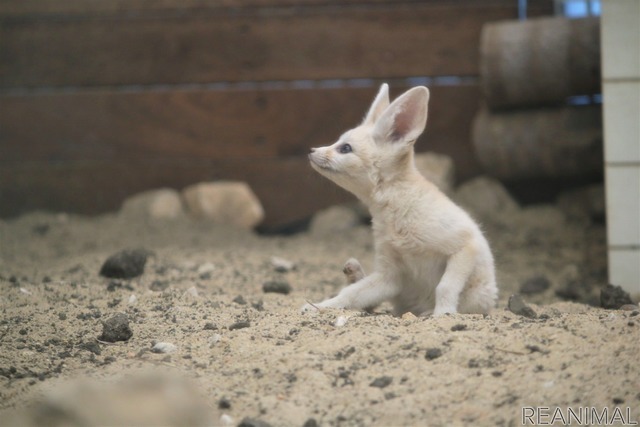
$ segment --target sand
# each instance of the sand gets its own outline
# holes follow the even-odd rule
[[[350,257],[357,257],[368,271],[373,257],[370,229],[365,225],[319,236],[304,232],[290,237],[268,236],[185,219],[152,223],[135,218],[112,215],[94,218],[49,214],[33,214],[0,223],[0,425],[152,425],[225,425],[322,426],[521,425],[524,407],[619,409],[640,421],[640,315],[634,310],[605,310],[585,303],[597,303],[600,287],[606,284],[605,232],[603,224],[568,220],[551,206],[523,209],[507,218],[491,218],[483,224],[495,253],[501,294],[498,306],[488,315],[448,315],[436,318],[392,317],[384,305],[371,314],[334,310],[304,316],[298,312],[305,301],[321,301],[346,285],[341,266]],[[107,257],[125,248],[143,248],[152,252],[141,276],[127,281],[101,277],[98,273]],[[130,340],[111,343],[98,341],[105,321],[118,313],[126,314],[132,334]],[[509,312],[506,300],[526,282],[539,292],[523,296],[538,316],[529,318]],[[289,283],[290,294],[265,293],[262,286],[267,282]],[[275,255],[296,264],[292,271],[278,271],[270,261]],[[158,383],[138,379],[151,374]]]

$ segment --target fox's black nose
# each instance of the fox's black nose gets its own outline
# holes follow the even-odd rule
[[[310,148],[310,154],[315,152],[316,150],[316,148]]]

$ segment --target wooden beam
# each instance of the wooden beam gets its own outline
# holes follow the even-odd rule
[[[252,9],[245,13],[176,13],[159,17],[143,13],[123,13],[112,16],[58,16],[51,18],[8,17],[0,20],[0,88],[109,86],[314,79],[370,78],[447,75],[478,75],[480,29],[485,22],[516,17],[515,2],[465,2],[463,7],[454,2],[388,3],[355,7],[301,7],[281,9]]]
[[[91,91],[77,93],[0,97],[0,163],[27,161],[139,160],[160,159],[197,159],[216,160],[252,158],[257,160],[282,156],[305,155],[311,147],[331,144],[346,130],[358,124],[376,93],[377,87],[365,88],[243,91],[185,90],[122,92],[112,91]],[[473,174],[478,170],[469,140],[471,124],[478,106],[479,88],[474,84],[457,86],[438,86],[431,88],[430,115],[426,133],[418,144],[418,149],[441,152],[453,156],[463,177]],[[394,96],[406,91],[406,87],[393,87]]]
[[[137,192],[160,187],[180,188],[204,180],[234,179],[248,182],[263,202],[267,213],[266,227],[278,227],[303,219],[319,209],[351,198],[344,191],[312,171],[307,164],[306,153],[309,147],[332,143],[342,132],[358,123],[375,94],[375,88],[352,89],[245,92],[145,92],[137,93],[95,92],[61,95],[1,97],[0,105],[0,216],[14,215],[34,209],[42,209],[93,214],[115,210],[125,198]],[[434,151],[452,155],[460,178],[465,178],[478,173],[478,165],[469,138],[471,122],[477,108],[478,86],[432,87],[430,114],[426,133],[417,144],[418,151]],[[395,87],[393,91],[396,96],[404,89]]]
[[[0,4],[0,19],[33,18],[44,19],[62,16],[116,16],[136,14],[150,15],[155,13],[172,14],[196,13],[200,14],[217,12],[224,13],[255,9],[291,8],[362,7],[370,7],[389,3],[389,0],[226,0],[121,0],[99,1],[75,0],[3,0]],[[393,4],[427,4],[433,6],[453,6],[461,8],[466,8],[478,6],[478,0],[398,0]],[[553,13],[553,0],[538,0],[527,2],[527,16],[549,15]],[[514,0],[482,0],[482,7],[493,7],[497,8],[514,7]]]

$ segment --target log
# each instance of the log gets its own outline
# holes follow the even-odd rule
[[[601,105],[576,107],[562,107],[495,113],[483,108],[475,117],[472,129],[472,137],[477,156],[481,164],[489,174],[501,179],[512,180],[531,178],[561,178],[585,176],[601,171],[603,162],[603,146]]]
[[[526,21],[509,21],[486,24],[483,28],[481,39],[481,60],[480,67],[484,97],[491,108],[495,109],[511,107],[533,106],[563,103],[569,96],[601,93],[599,23],[599,18],[572,19],[558,18],[540,18]]]

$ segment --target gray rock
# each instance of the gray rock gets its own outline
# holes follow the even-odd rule
[[[466,182],[458,188],[454,196],[454,200],[464,208],[468,210],[475,216],[485,221],[495,221],[497,217],[501,217],[519,212],[519,206],[500,182],[494,179],[487,177],[479,177]]]
[[[455,174],[453,161],[449,156],[433,153],[417,153],[415,156],[415,163],[416,167],[421,174],[445,193],[450,194],[454,188],[455,182]]]
[[[246,416],[238,425],[238,427],[270,427],[272,426],[268,423],[261,420],[254,419],[247,417]]]
[[[428,360],[433,360],[442,356],[442,350],[439,348],[430,348],[426,350],[425,358]]]
[[[116,253],[109,257],[102,266],[99,274],[105,277],[111,278],[130,279],[142,275],[147,259],[153,252],[140,248],[138,249],[127,249]]]
[[[188,211],[196,217],[209,220],[216,223],[232,225],[240,228],[251,229],[261,223],[264,218],[264,210],[258,198],[246,183],[233,181],[222,181],[218,182],[208,182],[196,184],[188,187],[181,192]]]
[[[230,330],[235,330],[242,329],[250,327],[250,322],[248,321],[239,321],[232,324],[227,328]]]
[[[601,291],[600,298],[601,306],[606,309],[618,309],[623,306],[633,304],[630,294],[623,289],[619,286],[608,284]]]
[[[184,215],[184,210],[182,200],[178,191],[166,188],[153,190],[140,193],[133,195],[125,200],[120,210],[120,215],[128,217],[140,217],[155,220],[167,220],[179,218]]]
[[[383,377],[376,378],[373,382],[369,384],[369,386],[379,388],[384,388],[388,386],[392,383],[393,379],[392,377],[388,376],[381,376]]]
[[[527,305],[519,294],[514,294],[509,298],[508,305],[508,309],[515,314],[526,317],[531,318],[536,318],[537,316],[536,312],[529,306]]]
[[[103,330],[102,334],[98,339],[101,341],[109,342],[126,341],[130,339],[133,335],[133,333],[130,327],[127,315],[123,313],[119,313],[103,322]]]
[[[268,293],[272,293],[289,294],[292,290],[291,286],[288,282],[280,281],[270,281],[263,284],[263,292]]]

